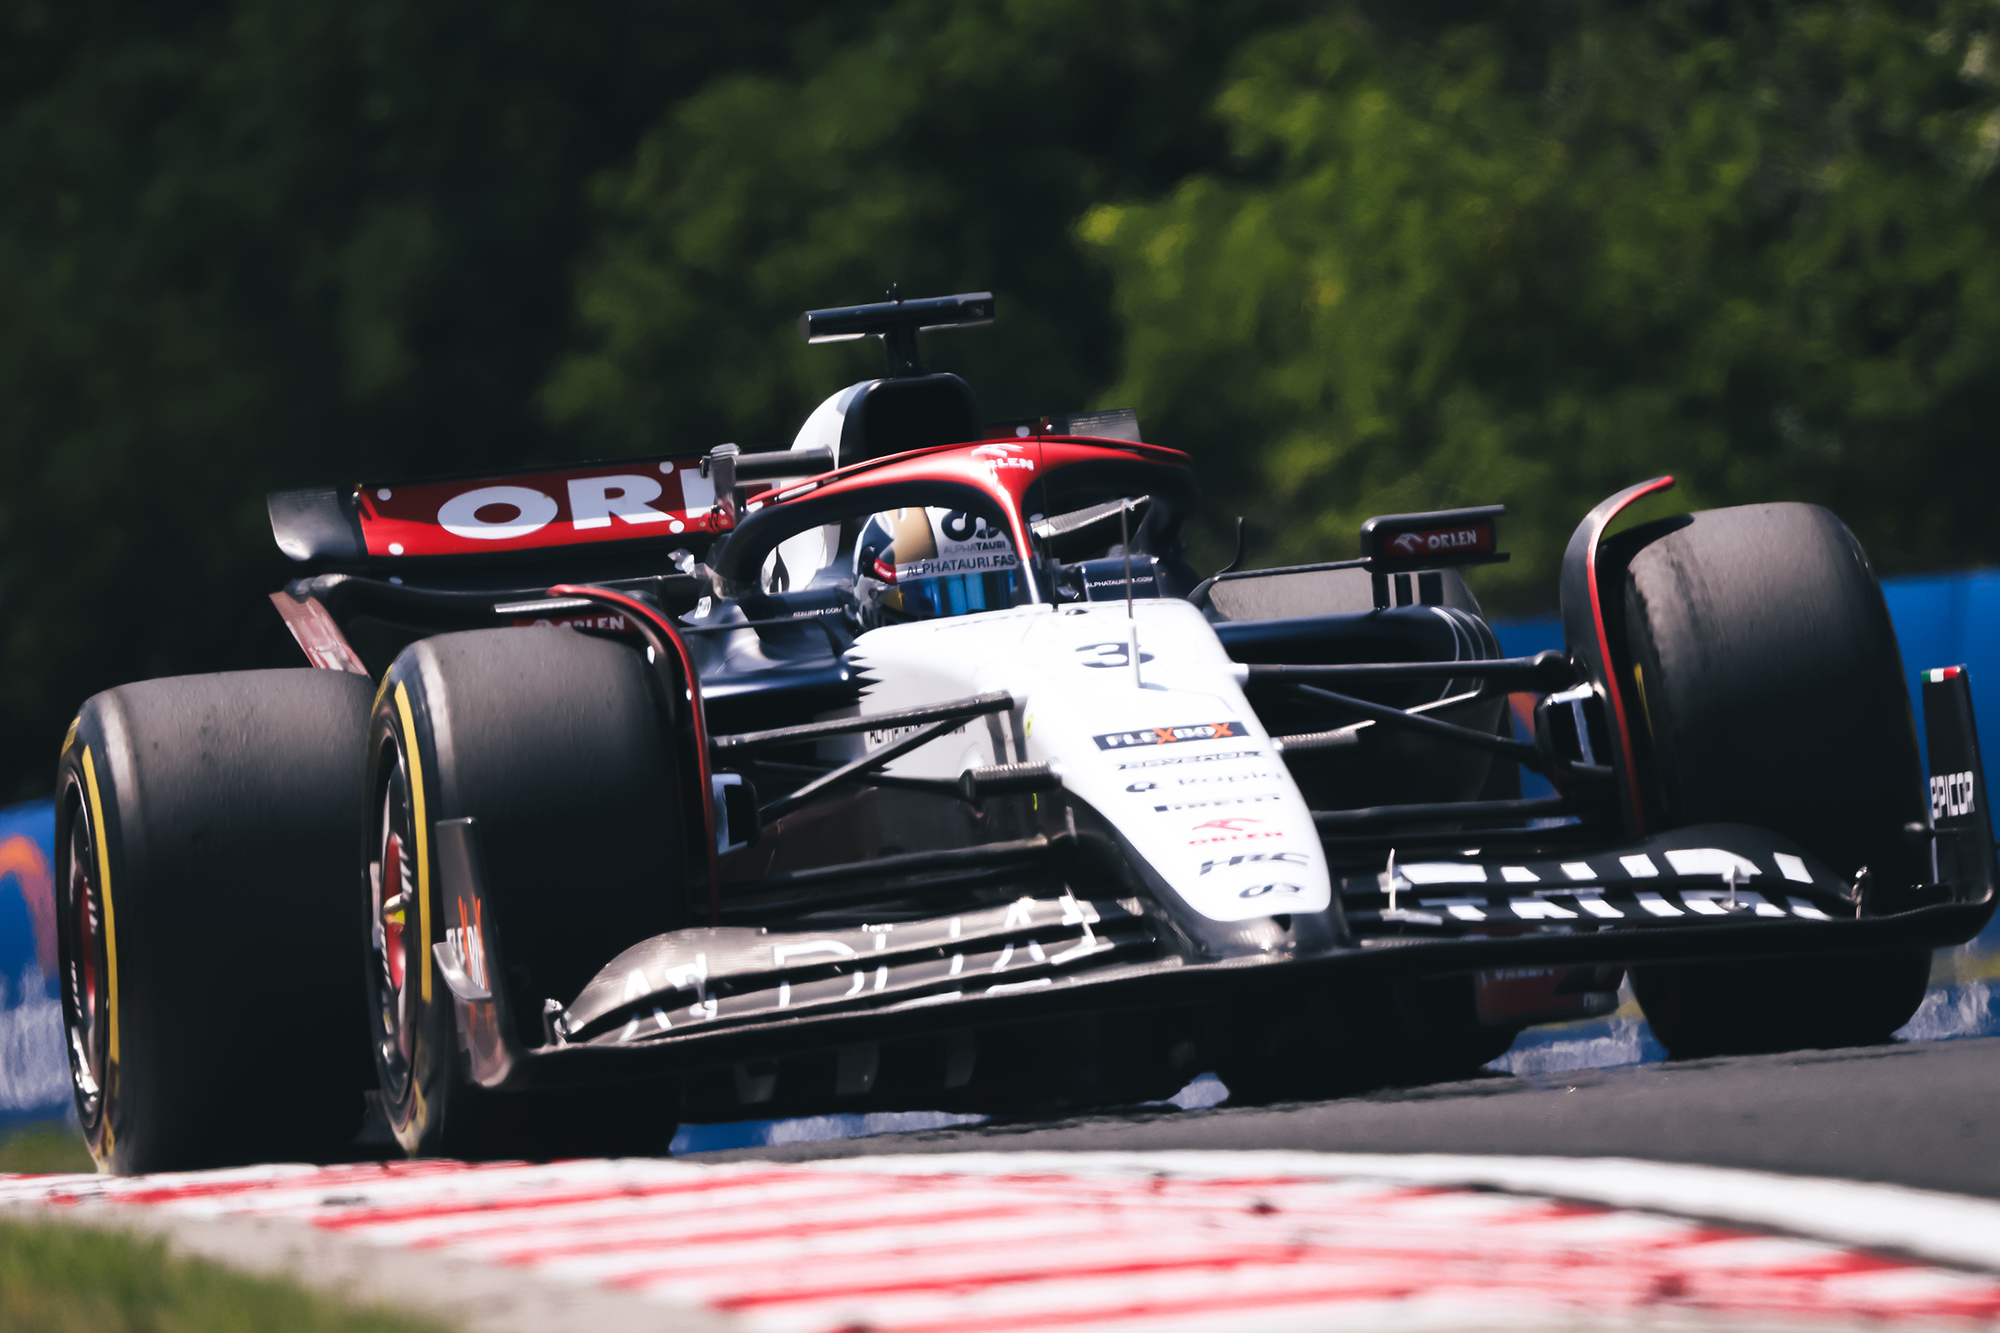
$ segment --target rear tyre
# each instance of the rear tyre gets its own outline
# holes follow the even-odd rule
[[[1918,1007],[1927,989],[1931,958],[1925,950],[1805,960],[1779,959],[1753,963],[1694,963],[1633,969],[1634,989],[1654,1034],[1676,1059],[1887,1043]]]
[[[346,927],[358,840],[370,682],[356,675],[303,668],[152,680],[107,691],[86,701],[60,753],[56,844],[62,1003],[76,1104],[86,1142],[100,1169],[119,1174],[204,1168],[272,1160],[338,1161],[354,1156],[368,1071],[353,939]]]
[[[1641,789],[1658,828],[1727,820],[1768,827],[1797,841],[1837,873],[1851,878],[1867,867],[1882,896],[1870,906],[1894,908],[1897,896],[1927,877],[1922,855],[1901,836],[1904,824],[1925,819],[1920,760],[1898,647],[1881,592],[1860,545],[1836,516],[1814,505],[1774,504],[1702,512],[1636,529],[1612,543],[1618,553],[1630,552],[1622,597],[1642,769],[1653,776]],[[1908,950],[1836,959],[1662,965],[1632,968],[1633,987],[1657,1036],[1676,1057],[1885,1042],[1921,1003],[1930,955]]]
[[[685,849],[676,772],[666,742],[663,697],[641,652],[572,631],[537,628],[447,634],[412,644],[393,663],[377,698],[368,736],[368,816],[363,905],[371,1036],[382,1103],[393,1133],[407,1154],[495,1157],[610,1155],[663,1151],[675,1133],[675,1107],[658,1086],[497,1093],[471,1083],[461,1065],[452,995],[431,961],[445,915],[431,829],[439,820],[474,818],[486,876],[483,889],[507,975],[488,981],[504,992],[519,1041],[527,1049],[543,1045],[542,1008],[551,997],[567,1004],[604,963],[626,947],[684,923]]]

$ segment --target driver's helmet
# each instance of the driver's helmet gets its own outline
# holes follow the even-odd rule
[[[1009,536],[974,514],[942,509],[908,508],[879,512],[867,519],[855,544],[855,591],[864,623],[872,626],[962,615],[1012,605],[1019,562]]]

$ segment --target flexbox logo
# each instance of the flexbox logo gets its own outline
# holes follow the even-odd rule
[[[1144,730],[1110,733],[1093,736],[1093,740],[1100,750],[1111,750],[1207,740],[1244,737],[1248,734],[1243,724],[1233,721],[1151,728]]]

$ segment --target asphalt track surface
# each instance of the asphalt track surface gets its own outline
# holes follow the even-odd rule
[[[1282,1150],[1351,1153],[1447,1153],[1630,1158],[1882,1183],[2000,1199],[2000,1037],[1581,1070],[1526,1077],[1503,1075],[1312,1104],[1185,1111],[1151,1109],[1048,1123],[980,1126],[692,1154],[692,1161],[768,1160],[793,1162],[890,1154],[1051,1151]]]

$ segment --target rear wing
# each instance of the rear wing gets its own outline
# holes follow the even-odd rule
[[[787,480],[824,474],[836,466],[832,449],[821,447],[745,452],[727,443],[698,455],[663,456],[585,464],[526,474],[471,476],[274,492],[266,500],[276,545],[293,561],[311,564],[392,566],[405,560],[462,559],[640,542],[684,542],[695,548],[734,528],[745,512]],[[984,439],[1011,439],[1058,430],[1097,429],[1105,437],[1138,444],[1137,417],[1125,409],[988,429]],[[1150,452],[1182,456],[1154,446]]]
[[[535,473],[277,492],[266,497],[273,533],[281,552],[298,562],[391,563],[407,558],[460,558],[568,547],[713,534],[730,525],[718,507],[715,483],[699,454],[587,464]]]

